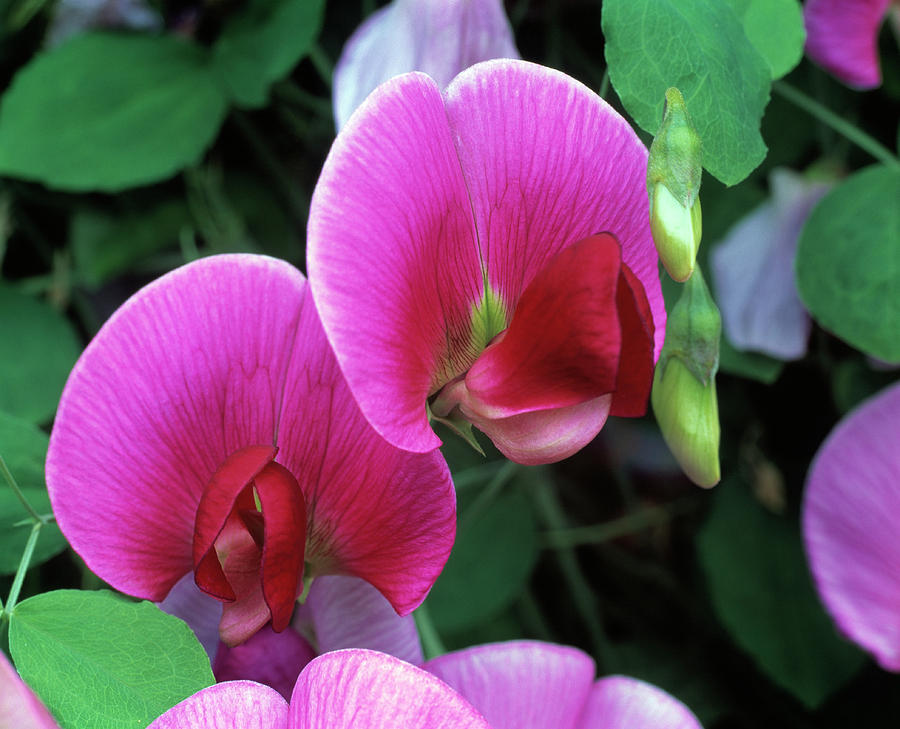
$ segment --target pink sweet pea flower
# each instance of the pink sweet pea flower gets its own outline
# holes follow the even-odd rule
[[[652,727],[656,729],[700,729],[700,722],[682,703],[659,688],[633,678],[616,676],[595,680],[594,660],[581,651],[570,647],[531,641],[514,641],[479,646],[443,655],[426,663],[424,667],[454,688],[482,713],[494,729],[633,729],[637,727]]]
[[[477,711],[447,685],[427,672],[390,656],[367,650],[344,650],[323,655],[309,663],[297,679],[289,705],[280,694],[267,686],[247,681],[220,683],[202,690],[177,705],[150,724],[149,729],[421,729],[491,729]]]
[[[270,621],[275,632],[288,627],[305,579],[335,573],[354,575],[372,583],[401,615],[420,605],[450,552],[455,530],[455,497],[446,465],[439,454],[412,456],[389,446],[366,424],[344,382],[320,326],[302,274],[287,263],[261,256],[236,255],[207,258],[180,268],[140,290],[111,317],[77,362],[64,391],[50,441],[46,470],[51,501],[61,529],[91,569],[112,586],[134,596],[159,601],[189,572],[202,590],[224,604],[218,632],[227,644],[241,643]]]
[[[626,122],[588,88],[559,72],[522,61],[498,60],[477,64],[455,78],[443,94],[435,80],[415,72],[384,83],[358,109],[334,143],[312,198],[308,235],[310,285],[327,334],[350,387],[366,418],[392,444],[413,452],[430,452],[442,442],[430,428],[429,414],[464,430],[474,424],[510,459],[526,464],[551,463],[575,453],[598,434],[608,415],[640,415],[645,411],[654,365],[664,338],[665,314],[658,276],[658,261],[650,233],[645,182],[647,151]]]
[[[59,725],[46,708],[21,678],[4,653],[0,650],[0,726],[4,729],[59,729]]]
[[[861,89],[870,89],[881,85],[881,75],[878,56],[878,39],[879,29],[892,0],[806,0],[803,11],[807,35],[806,52],[811,59],[849,86]]]
[[[801,231],[811,210],[830,188],[832,183],[808,178],[791,170],[780,168],[772,171],[769,180],[771,198],[737,222],[711,254],[712,273],[725,333],[735,348],[763,353],[779,359],[790,360],[802,358],[806,352],[811,325],[811,320],[799,297],[795,281],[794,261]]]
[[[336,127],[340,130],[353,112],[378,85],[394,76],[411,71],[422,71],[432,76],[442,89],[460,72],[477,62],[494,58],[520,58],[501,0],[395,0],[374,13],[358,28],[347,42],[335,67],[333,86],[333,98]]]
[[[896,383],[857,407],[838,424],[822,445],[812,464],[806,485],[803,508],[803,530],[810,567],[821,598],[842,632],[872,655],[885,670],[900,671],[900,576],[896,568],[900,562],[900,383]]]

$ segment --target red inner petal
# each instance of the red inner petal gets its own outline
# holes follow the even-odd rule
[[[637,417],[645,414],[653,377],[654,326],[650,306],[643,285],[623,262],[617,292],[617,306],[622,332],[622,344],[616,385],[609,413],[614,416]]]
[[[507,417],[520,413],[575,405],[613,391],[616,387],[622,337],[617,307],[617,290],[622,267],[619,243],[613,235],[604,233],[584,239],[560,252],[531,282],[521,297],[505,335],[485,350],[471,368],[465,380],[469,393],[477,400],[482,413],[489,417]]]

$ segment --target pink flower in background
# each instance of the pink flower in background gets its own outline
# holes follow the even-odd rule
[[[423,453],[439,447],[429,414],[464,429],[475,424],[511,459],[526,464],[554,462],[575,453],[599,433],[608,415],[643,415],[655,363],[664,339],[665,314],[658,276],[658,260],[650,234],[645,183],[647,151],[627,123],[588,88],[559,72],[522,61],[504,60],[480,63],[459,75],[442,94],[435,80],[414,72],[384,83],[366,101],[335,140],[312,198],[308,235],[310,286],[327,334],[350,387],[366,418],[392,445]]]
[[[515,58],[519,56],[501,0],[395,0],[371,15],[354,33],[345,45],[335,69],[333,87],[334,114],[337,128],[342,128],[352,113],[378,85],[394,76],[411,71],[421,71],[431,75],[442,89],[460,72],[477,62],[494,58]]]
[[[642,727],[657,729],[700,729],[700,723],[687,707],[661,689],[636,679],[616,675],[595,681],[595,663],[586,653],[570,647],[531,641],[514,641],[478,646],[440,656],[426,663],[425,667],[455,689],[483,714],[493,729],[635,729]]]
[[[31,690],[23,681],[4,653],[0,650],[0,726],[4,729],[59,729],[59,725],[46,708]]]
[[[227,644],[241,643],[269,621],[276,632],[288,627],[305,578],[336,573],[355,575],[373,584],[400,614],[407,614],[422,601],[448,558],[455,531],[455,496],[447,467],[439,453],[415,456],[390,447],[366,424],[345,384],[323,334],[302,274],[288,264],[259,255],[209,257],[171,272],[135,294],[107,322],[76,364],[64,391],[51,437],[46,469],[49,493],[60,528],[91,569],[113,587],[138,597],[161,601],[178,581],[191,572],[200,589],[224,603],[218,632]]]
[[[794,261],[800,234],[810,212],[830,188],[833,183],[808,178],[787,169],[772,170],[769,180],[770,199],[740,220],[710,253],[714,285],[726,335],[735,348],[763,353],[784,360],[799,359],[805,355],[812,322],[798,295],[794,272]]]
[[[150,724],[149,729],[422,729],[490,729],[486,721],[461,697],[443,682],[421,669],[387,655],[365,650],[345,650],[325,654],[309,663],[297,679],[289,705],[280,694],[267,686],[247,681],[225,682],[203,689],[174,707]]]
[[[842,632],[874,656],[885,670],[900,671],[900,524],[900,383],[896,383],[857,407],[838,424],[819,449],[808,474],[803,505],[803,529],[809,563],[821,598]]]
[[[860,89],[875,88],[881,84],[881,75],[878,56],[878,37],[880,26],[893,0],[806,0],[804,7],[804,22],[807,34],[806,53],[811,59],[850,86]]]

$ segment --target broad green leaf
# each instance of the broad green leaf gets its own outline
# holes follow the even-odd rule
[[[665,90],[673,85],[682,92],[692,119],[702,140],[704,168],[723,182],[731,186],[745,178],[765,158],[766,148],[760,133],[760,123],[769,95],[771,76],[768,64],[750,43],[734,10],[719,0],[604,0],[602,26],[606,40],[605,53],[611,82],[627,111],[645,131],[655,135],[661,123]]]
[[[167,247],[177,247],[180,231],[192,225],[190,214],[183,200],[177,199],[163,202],[147,210],[115,216],[88,208],[78,210],[72,217],[70,238],[76,269],[84,285],[94,288],[127,271],[146,257]]]
[[[51,513],[50,503],[44,483],[44,465],[48,442],[47,435],[30,422],[17,419],[0,412],[0,453],[28,502],[40,514]],[[11,574],[16,571],[31,530],[28,514],[12,490],[0,478],[0,574]],[[42,527],[30,564],[34,567],[64,550],[68,544],[56,524],[51,522]]]
[[[54,414],[64,383],[81,350],[80,342],[72,326],[66,318],[46,303],[0,283],[0,330],[3,340],[3,355],[0,360],[0,411],[36,423],[48,421]]]
[[[769,65],[773,80],[782,77],[796,66],[802,57],[805,38],[805,32],[801,7],[797,0],[729,0],[737,15],[742,21],[747,37]]]
[[[719,364],[721,372],[759,381],[766,384],[772,384],[777,380],[784,366],[784,362],[760,353],[742,351],[735,349],[723,334],[720,341]]]
[[[900,167],[877,165],[858,172],[837,186],[821,200],[811,214],[801,234],[795,262],[798,288],[802,300],[814,319],[826,329],[869,355],[888,362],[900,362],[900,217]]]
[[[214,139],[226,112],[226,97],[211,70],[206,50],[172,36],[92,34],[81,35],[54,49],[41,52],[16,75],[0,106],[0,173],[42,182],[57,189],[114,191],[165,179],[198,160]]]
[[[481,623],[497,615],[515,599],[527,581],[537,559],[538,547],[535,521],[530,501],[523,490],[513,485],[504,491],[485,508],[479,508],[477,501],[484,490],[475,489],[459,492],[459,525],[455,543],[450,558],[427,599],[428,610],[438,632],[457,632]]]
[[[837,408],[842,414],[846,414],[862,402],[890,385],[896,381],[896,373],[891,369],[884,371],[877,371],[863,361],[862,357],[843,360],[831,369],[831,379],[832,397]]]
[[[752,656],[773,681],[790,692],[809,707],[815,707],[859,669],[864,661],[862,653],[840,637],[821,604],[811,582],[798,529],[794,523],[765,512],[740,482],[732,480],[718,486],[712,511],[698,538],[699,554],[717,615],[737,643]]]
[[[58,590],[29,598],[15,607],[10,623],[10,648],[16,667],[23,678],[53,713],[64,729],[142,729],[163,712],[190,695],[215,682],[207,655],[193,633],[183,621],[165,614],[150,602],[129,602],[107,591]]]
[[[288,74],[306,53],[319,34],[324,12],[324,0],[250,0],[229,22],[216,42],[213,51],[214,62],[234,102],[240,106],[253,108],[265,105],[270,85]]]

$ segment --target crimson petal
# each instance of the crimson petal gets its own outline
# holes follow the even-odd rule
[[[652,382],[654,363],[653,357],[654,337],[654,328],[651,308],[642,283],[628,267],[623,264],[619,278],[616,297],[618,314],[621,326],[622,341],[616,385],[610,408],[610,416],[639,417],[645,414]]]

